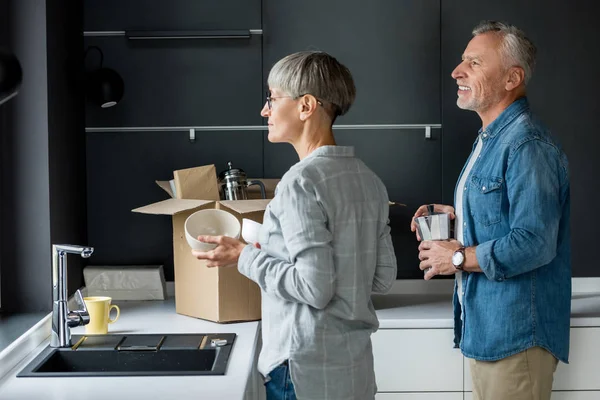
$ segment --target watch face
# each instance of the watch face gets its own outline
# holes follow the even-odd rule
[[[464,260],[464,254],[461,252],[458,251],[454,253],[452,257],[452,262],[454,266],[461,266]]]

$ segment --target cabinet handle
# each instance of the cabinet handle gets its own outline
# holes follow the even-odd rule
[[[125,36],[130,40],[163,40],[186,39],[248,39],[252,36],[250,30],[190,30],[184,31],[180,30],[174,31],[133,31],[125,31]]]
[[[173,37],[160,37],[163,39],[176,39],[180,38],[182,32],[185,34],[192,32],[197,32],[208,33],[214,36],[216,34],[220,35],[219,38],[224,38],[222,33],[229,32],[240,32],[243,36],[236,36],[236,38],[248,38],[247,34],[252,35],[262,35],[263,33],[262,29],[249,29],[251,30],[230,31],[159,31],[162,32],[170,32]],[[157,31],[131,31],[84,31],[83,33],[84,37],[121,37],[136,34],[140,32],[151,33],[157,33]],[[181,38],[189,39],[194,37],[186,36]],[[208,38],[205,34],[201,38]],[[135,39],[141,39],[143,38],[137,37]],[[149,39],[148,37],[144,37],[145,39]]]

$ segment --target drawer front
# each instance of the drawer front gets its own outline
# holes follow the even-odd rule
[[[600,390],[600,327],[586,328],[571,328],[570,335],[570,353],[569,358],[570,364],[559,363],[554,379],[553,390]]]
[[[571,328],[570,337],[570,354],[569,358],[570,364],[559,363],[557,370],[554,376],[553,390],[565,391],[574,390],[600,390],[600,381],[599,377],[600,365],[600,327],[586,327],[578,328]],[[464,367],[465,371],[465,379],[464,383],[465,391],[472,391],[471,374],[468,359],[465,359]],[[596,398],[600,399],[600,395]]]
[[[551,400],[596,400],[600,399],[600,391],[565,391],[557,392],[552,392]],[[472,392],[466,392],[464,395],[464,400],[473,400],[473,396]]]
[[[463,390],[463,358],[459,350],[453,348],[453,329],[392,329],[390,330],[380,330],[372,336],[376,377],[379,392],[446,392]]]
[[[463,400],[463,392],[449,392],[427,393],[419,392],[417,393],[378,393],[375,397],[376,400]]]

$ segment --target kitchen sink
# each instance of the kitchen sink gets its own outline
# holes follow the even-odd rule
[[[69,348],[57,348],[47,347],[19,373],[16,377],[90,377],[113,376],[151,376],[194,375],[224,375],[236,335],[232,333],[225,334],[154,334],[73,336],[72,341],[74,345]]]

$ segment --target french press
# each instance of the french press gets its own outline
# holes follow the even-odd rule
[[[266,200],[266,191],[263,182],[256,180],[247,180],[246,173],[241,168],[233,168],[230,160],[228,163],[228,169],[219,174],[219,178],[222,194],[222,198],[226,200],[247,200],[247,186],[258,185],[260,188],[262,198]]]

